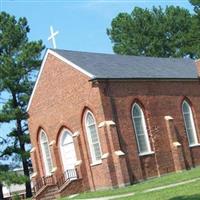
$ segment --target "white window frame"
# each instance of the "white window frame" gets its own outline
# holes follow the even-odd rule
[[[88,114],[91,114],[94,120],[94,123],[97,136],[98,143],[100,148],[100,153],[102,157],[101,143],[100,142],[98,130],[96,120],[92,112],[88,110],[87,112],[86,110],[85,117],[85,124],[87,136],[89,145],[90,152],[92,160],[91,166],[96,165],[102,163],[102,159],[96,159],[95,152],[91,137],[91,134],[88,126],[87,119]]]
[[[47,135],[44,130],[41,130],[40,133],[40,144],[42,152],[42,156],[45,170],[45,175],[47,176],[51,175],[51,171],[50,171],[48,166],[47,159],[44,147],[43,143],[44,144],[46,142],[47,142],[47,145],[49,153],[51,165],[52,170],[51,168],[52,171],[53,167],[53,163],[52,161],[51,152],[49,147],[49,143]],[[45,134],[46,138],[46,140],[47,141],[42,141],[42,134]]]
[[[134,131],[136,136],[137,143],[139,154],[140,156],[145,155],[151,154],[155,153],[151,150],[151,148],[150,142],[147,130],[147,128],[144,115],[143,110],[139,105],[140,104],[134,103],[132,107],[132,119],[134,127]],[[135,106],[137,106],[140,110],[141,114],[142,126],[146,142],[147,146],[147,151],[145,152],[141,152],[140,147],[138,136],[135,123],[135,118],[136,118],[138,117],[134,117],[133,112]]]
[[[190,105],[185,99],[182,104],[182,111],[184,122],[186,132],[188,140],[189,145],[190,147],[195,146],[199,144],[198,141],[196,129],[194,121],[193,113]],[[185,114],[189,114],[191,123],[193,138],[194,136],[195,143],[191,144],[189,138],[189,134],[188,129],[186,124],[185,115]],[[187,105],[189,109],[189,113],[185,113],[183,109],[184,104],[186,104]]]

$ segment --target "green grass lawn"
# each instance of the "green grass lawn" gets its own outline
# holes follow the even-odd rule
[[[131,199],[138,200],[178,200],[200,200],[200,180],[189,184],[181,185],[183,186],[178,186],[168,189],[164,189],[156,192],[142,193],[137,193],[133,196],[125,198],[122,199],[125,200],[133,200]]]
[[[181,172],[168,174],[164,176],[157,178],[147,180],[137,184],[132,185],[127,187],[116,189],[105,190],[93,192],[86,192],[79,195],[71,199],[83,199],[87,198],[104,197],[114,195],[120,195],[134,192],[135,194],[134,196],[123,198],[128,200],[132,199],[137,200],[147,200],[145,199],[152,200],[200,200],[200,180],[196,181],[197,182],[189,183],[184,185],[178,186],[171,188],[165,189],[158,191],[154,191],[147,193],[143,193],[143,191],[149,189],[176,183],[178,183],[200,177],[200,167],[198,167],[191,170]],[[62,198],[62,200],[67,199],[68,199],[67,196],[66,198]]]

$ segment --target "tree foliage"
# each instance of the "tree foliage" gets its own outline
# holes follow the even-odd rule
[[[194,6],[194,10],[196,13],[196,14],[200,16],[200,0],[189,0],[190,3]]]
[[[27,181],[27,177],[19,174],[18,173],[13,171],[9,171],[9,170],[5,165],[1,165],[0,168],[0,179],[2,184],[8,186],[10,186],[12,184],[22,184],[26,182]]]
[[[197,56],[194,58],[200,58],[200,0],[190,0],[190,3],[194,6],[194,10],[195,14],[192,17],[193,21],[192,19],[192,28],[188,35],[189,38],[192,38],[191,41],[190,45],[191,51],[196,52],[197,52]]]
[[[113,48],[114,52],[119,54],[136,55],[140,55],[162,57],[181,57],[188,56],[192,58],[196,58],[200,57],[200,50],[199,46],[200,42],[200,37],[197,37],[198,33],[200,35],[200,31],[199,27],[192,14],[186,9],[178,7],[171,6],[167,6],[164,10],[160,7],[154,7],[150,10],[136,7],[133,10],[130,14],[126,13],[119,13],[118,16],[113,19],[111,24],[111,28],[107,29],[107,33],[113,44]],[[200,9],[197,6],[195,10]],[[198,0],[191,0],[194,1],[200,1]],[[194,31],[196,32],[194,35]]]
[[[26,182],[27,181],[27,177],[23,175],[18,174],[18,173],[13,171],[9,171],[9,167],[8,165],[4,165],[0,163],[0,199],[4,199],[3,196],[3,185],[10,186],[12,184],[22,184]]]
[[[0,156],[17,156],[22,162],[23,167],[25,176],[28,178],[29,176],[29,171],[28,167],[29,163],[29,147],[30,141],[28,131],[27,120],[28,114],[27,116],[26,110],[28,102],[34,83],[34,75],[40,66],[41,60],[40,61],[41,52],[44,48],[42,41],[29,41],[27,35],[30,30],[26,18],[19,18],[18,21],[15,17],[1,11],[0,16],[0,94],[4,97],[4,101],[0,103],[2,103],[2,107],[0,110],[0,123],[9,123],[14,121],[15,125],[9,133],[7,137],[6,147]],[[26,184],[26,193],[27,197],[31,197],[31,189],[30,182],[27,178]]]

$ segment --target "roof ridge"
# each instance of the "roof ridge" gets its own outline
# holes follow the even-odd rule
[[[129,55],[121,54],[111,53],[97,52],[81,51],[72,50],[60,49],[56,49],[48,48],[51,50],[58,53],[60,51],[70,52],[72,53],[91,54],[96,55],[94,54],[99,55],[113,56],[126,57],[132,57],[152,59],[164,59],[168,60],[166,59],[177,60],[187,60],[194,61],[194,60],[188,57],[183,57],[179,58],[175,57],[159,57],[153,56],[137,55]]]

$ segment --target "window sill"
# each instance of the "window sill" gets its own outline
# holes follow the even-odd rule
[[[200,146],[200,143],[196,143],[198,144],[193,144],[188,146],[190,147],[193,148],[191,147],[196,147]]]
[[[94,166],[102,164],[102,160],[98,161],[96,161],[90,164],[90,166]]]
[[[151,151],[150,152],[140,153],[139,156],[145,156],[155,154],[155,152]]]

